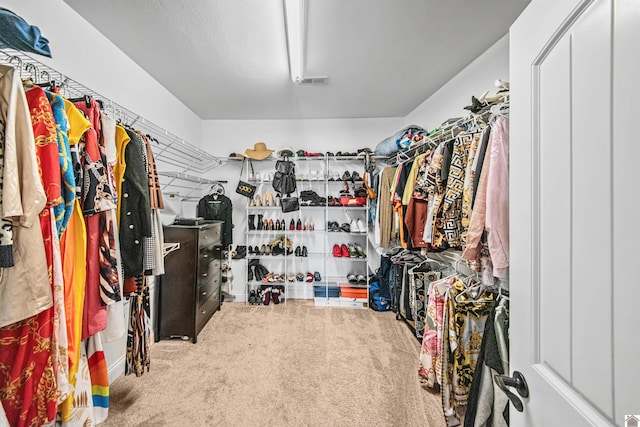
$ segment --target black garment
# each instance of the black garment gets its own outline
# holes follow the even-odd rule
[[[440,171],[442,184],[445,190],[446,189],[452,158],[454,147],[455,138],[444,143],[443,158],[442,166]]]
[[[224,221],[223,227],[222,244],[225,248],[233,243],[232,234],[233,223],[232,216],[232,203],[230,199],[223,195],[214,194],[212,195],[207,195],[201,198],[198,204],[197,211],[197,216],[205,219],[206,220],[219,220]]]
[[[477,151],[476,156],[478,160],[477,166],[474,178],[472,199],[471,208],[472,210],[474,205],[478,186],[482,170],[491,131],[491,127],[487,126],[483,133],[481,142],[480,146]]]
[[[125,277],[137,276],[143,273],[144,243],[144,237],[152,237],[151,226],[151,211],[150,207],[148,177],[142,151],[144,143],[139,135],[127,129],[126,131],[131,140],[127,145],[124,153],[126,168],[124,173],[120,198],[120,225],[119,229],[123,268]]]

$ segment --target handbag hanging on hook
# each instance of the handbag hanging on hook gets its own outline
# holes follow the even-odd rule
[[[242,163],[240,178],[238,184],[236,188],[236,193],[237,193],[248,198],[253,198],[256,191],[256,186],[248,182],[242,180],[242,176],[244,168],[245,162],[248,158],[244,157]],[[250,165],[251,169],[252,176],[255,176],[253,166],[251,160],[252,159],[248,159]]]

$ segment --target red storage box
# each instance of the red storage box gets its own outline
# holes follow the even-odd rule
[[[366,197],[340,197],[340,203],[344,206],[364,206],[366,203]]]
[[[344,298],[348,298],[367,299],[368,297],[367,288],[359,288],[340,284],[340,296]]]

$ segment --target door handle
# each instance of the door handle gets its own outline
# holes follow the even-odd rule
[[[498,375],[494,376],[494,381],[498,386],[507,396],[515,408],[519,412],[523,412],[524,407],[521,399],[508,389],[508,387],[514,387],[521,397],[526,398],[529,396],[529,391],[527,383],[522,373],[518,371],[513,371],[513,377],[502,375]]]

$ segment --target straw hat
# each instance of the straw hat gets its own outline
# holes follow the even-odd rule
[[[256,160],[263,160],[272,154],[274,150],[268,149],[264,142],[258,142],[254,144],[254,149],[246,149],[243,156]]]

